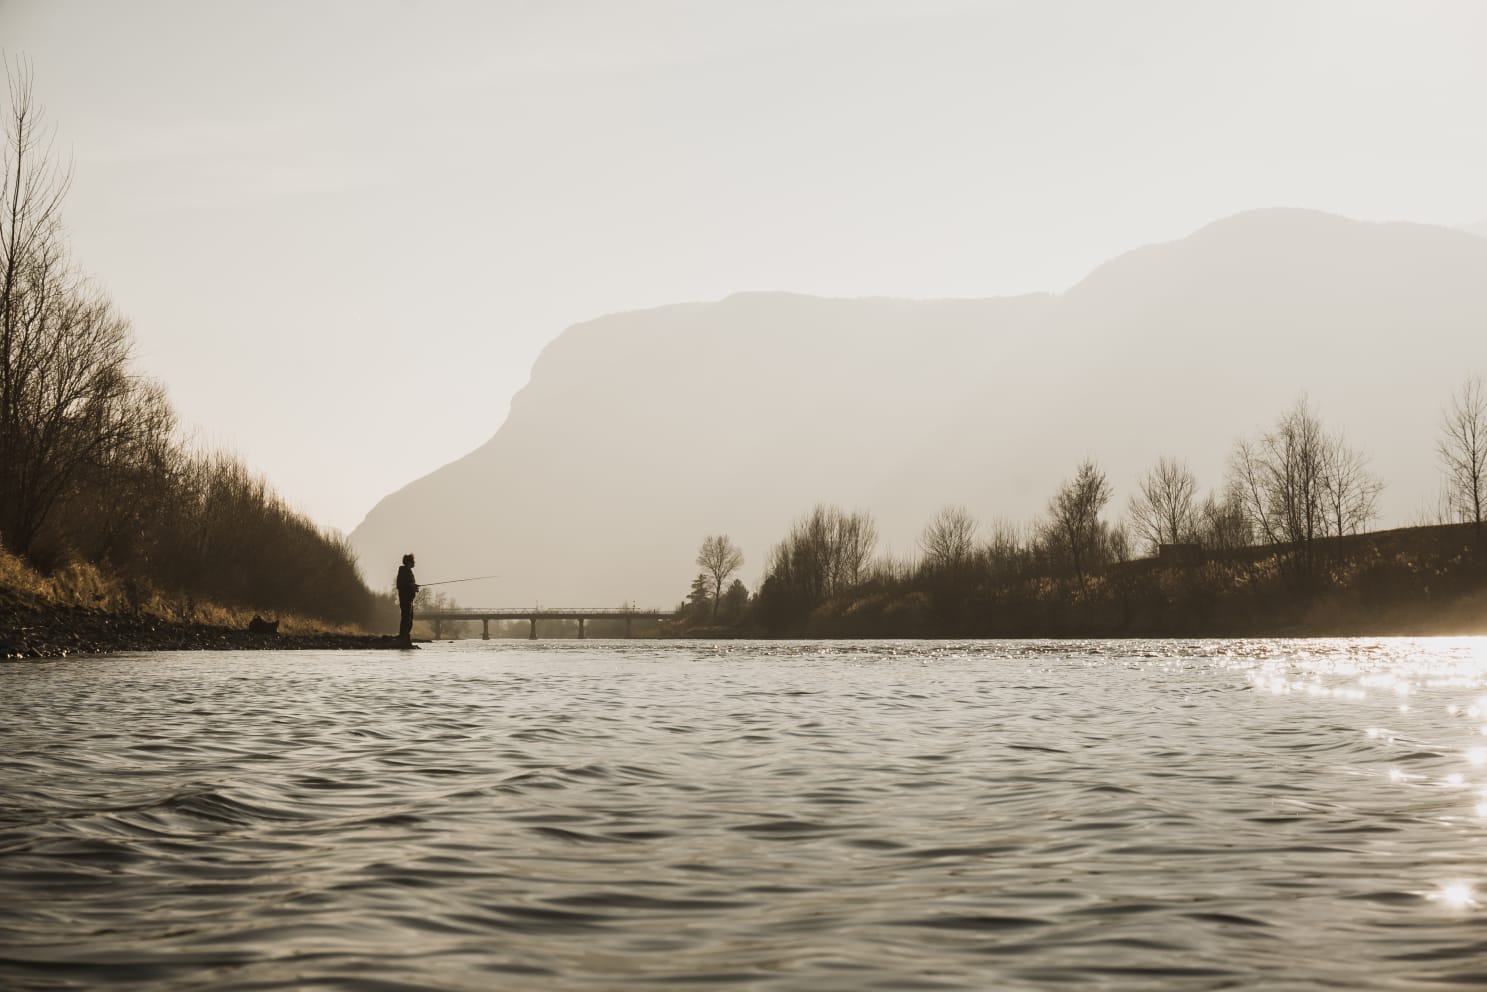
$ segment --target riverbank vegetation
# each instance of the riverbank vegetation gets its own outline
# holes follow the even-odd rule
[[[878,532],[869,513],[820,505],[801,518],[771,550],[756,594],[736,596],[720,628],[708,599],[720,586],[704,570],[680,611],[694,632],[713,635],[902,637],[1159,636],[1487,633],[1487,553],[1481,534],[1487,491],[1487,396],[1479,379],[1469,377],[1445,407],[1436,446],[1443,473],[1441,523],[1369,533],[1383,481],[1371,474],[1365,455],[1330,429],[1303,397],[1267,430],[1235,443],[1222,487],[1201,498],[1199,483],[1181,459],[1164,455],[1138,480],[1123,512],[1111,512],[1111,484],[1094,459],[1085,459],[1050,497],[1043,517],[1024,526],[997,521],[984,530],[969,508],[948,506],[925,524],[917,556],[906,561],[874,557]]]
[[[386,625],[397,613],[389,598],[374,595],[360,579],[347,544],[289,508],[264,480],[230,454],[203,450],[182,439],[165,390],[134,367],[131,324],[70,257],[60,216],[72,174],[53,154],[51,138],[33,96],[29,66],[6,67],[10,100],[0,193],[0,546],[7,554],[0,580],[16,596],[85,600],[88,607],[237,619],[253,612],[310,617],[329,624]]]
[[[176,597],[105,572],[90,563],[73,561],[45,575],[13,555],[0,550],[0,659],[42,658],[133,650],[241,650],[275,648],[385,648],[395,646],[391,636],[377,637],[363,634],[358,626],[290,613],[279,614],[273,635],[254,634],[248,629],[254,610]]]

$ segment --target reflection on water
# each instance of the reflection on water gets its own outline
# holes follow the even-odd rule
[[[0,666],[0,988],[497,988],[1002,989],[1465,988],[1487,983],[1487,642],[1473,640],[664,644],[575,642],[438,644],[417,654],[169,654]]]

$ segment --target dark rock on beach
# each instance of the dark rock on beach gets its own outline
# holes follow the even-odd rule
[[[121,614],[75,606],[21,604],[0,602],[0,659],[50,658],[132,651],[222,650],[397,649],[400,645],[394,635],[312,634],[266,634],[203,624],[172,621],[145,614]]]

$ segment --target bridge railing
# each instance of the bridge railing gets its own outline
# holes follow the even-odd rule
[[[524,618],[533,616],[548,617],[581,615],[598,618],[612,617],[622,619],[626,617],[644,618],[669,617],[674,616],[674,611],[656,609],[562,607],[546,607],[524,608],[515,607],[495,608],[478,608],[460,607],[416,610],[416,616],[427,619],[436,616],[448,619],[491,617],[505,617]]]
[[[675,611],[645,610],[630,608],[474,608],[462,607],[445,609],[430,609],[415,611],[415,619],[433,624],[436,639],[441,636],[441,626],[444,622],[479,621],[482,625],[482,639],[490,639],[490,622],[505,620],[524,620],[530,623],[529,639],[536,640],[538,635],[538,621],[577,621],[579,638],[586,637],[586,621],[624,621],[625,636],[630,636],[633,620],[661,622],[674,619],[676,615]]]

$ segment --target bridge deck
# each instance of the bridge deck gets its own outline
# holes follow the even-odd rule
[[[415,620],[428,622],[434,625],[436,639],[442,634],[440,628],[443,622],[478,621],[482,622],[482,639],[490,639],[489,625],[492,620],[527,620],[530,625],[529,639],[537,640],[538,620],[578,621],[578,637],[585,638],[585,621],[594,620],[624,621],[626,638],[631,635],[632,621],[638,620],[659,623],[674,619],[676,615],[674,611],[630,609],[626,608],[575,608],[509,607],[505,608],[463,608],[428,610],[415,610]]]

